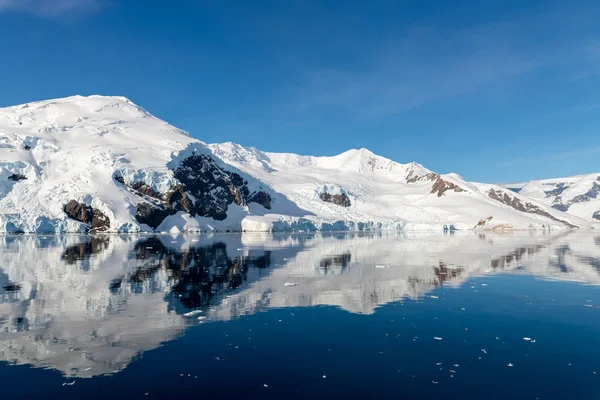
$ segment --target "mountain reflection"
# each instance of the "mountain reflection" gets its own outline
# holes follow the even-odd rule
[[[457,287],[473,276],[502,273],[527,273],[545,278],[600,285],[600,237],[578,232],[538,235],[526,233],[504,234],[478,234],[470,232],[456,232],[452,235],[416,234],[286,235],[256,234],[186,237],[157,236],[147,237],[125,236],[0,236],[0,359],[13,363],[56,369],[70,377],[87,377],[115,373],[124,368],[138,355],[176,338],[191,324],[230,319],[278,307],[336,306],[353,313],[371,314],[380,305],[409,298],[417,299],[436,287],[445,286]]]

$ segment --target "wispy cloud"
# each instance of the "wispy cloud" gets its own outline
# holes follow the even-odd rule
[[[0,13],[11,12],[24,12],[50,18],[62,16],[66,14],[78,14],[94,12],[100,9],[104,4],[104,0],[0,0]]]
[[[500,84],[542,68],[559,66],[580,67],[585,60],[587,65],[594,48],[589,39],[568,34],[560,35],[570,28],[562,13],[548,13],[521,20],[511,20],[464,28],[449,32],[425,25],[400,32],[375,50],[369,49],[372,57],[364,61],[360,68],[306,68],[305,79],[301,81],[286,95],[288,111],[299,115],[317,112],[346,112],[357,118],[370,119],[393,115],[429,103],[483,91],[495,84]],[[547,37],[541,34],[548,31],[557,32]]]
[[[557,160],[561,160],[574,158],[594,154],[600,154],[600,147],[589,147],[587,148],[578,149],[565,152],[555,153],[532,157],[528,156],[505,161],[496,165],[496,167],[501,168],[510,167],[518,165],[546,162]]]

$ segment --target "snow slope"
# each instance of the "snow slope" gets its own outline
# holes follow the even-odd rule
[[[142,183],[158,193],[164,193],[178,183],[174,177],[173,168],[190,155],[210,155],[209,151],[203,143],[154,116],[125,98],[97,96],[75,97],[44,101],[0,109],[0,232],[84,232],[90,227],[72,219],[64,213],[64,206],[71,200],[75,200],[100,211],[110,219],[109,231],[120,232],[148,231],[152,228],[136,221],[136,206],[144,199],[125,185],[136,183]],[[174,226],[198,230],[237,228],[248,207],[229,206],[231,217],[221,221],[205,218],[192,218],[178,213],[169,217],[168,229]],[[249,180],[248,186],[252,192],[261,185],[249,177],[243,177]],[[114,177],[122,178],[123,184],[117,182]],[[216,160],[217,167],[223,165]]]
[[[275,221],[255,220],[257,226],[260,222],[282,226],[314,225],[322,229],[324,223],[329,227],[353,227],[368,223],[386,229],[439,230],[452,225],[457,229],[473,229],[483,220],[482,228],[565,228],[564,221],[580,227],[586,227],[587,223],[576,217],[566,215],[541,203],[513,193],[499,186],[466,182],[457,174],[438,175],[417,163],[400,164],[376,155],[365,149],[350,150],[334,157],[316,157],[282,153],[269,153],[231,143],[207,145],[223,161],[270,185],[274,190],[284,195],[301,208],[310,212],[303,216],[302,221],[311,221],[303,224],[294,218],[285,218]],[[555,220],[539,214],[522,212],[489,196],[491,190],[509,193],[511,197],[530,203],[556,218]],[[346,194],[351,204],[348,208],[323,201],[320,195],[324,192],[335,195]],[[440,181],[448,189],[434,192],[434,188]]]
[[[581,175],[564,178],[559,178],[543,180],[538,180],[522,183],[502,185],[507,188],[529,197],[534,198],[552,207],[587,220],[596,224],[600,224],[600,172],[595,174]]]
[[[438,175],[416,163],[402,164],[377,156],[365,149],[351,150],[334,157],[316,157],[261,152],[229,143],[207,147],[203,142],[157,118],[124,97],[75,96],[67,98],[36,102],[0,109],[0,232],[135,232],[156,230],[162,232],[245,230],[250,231],[288,230],[414,230],[471,229],[559,229],[590,226],[585,221],[498,186],[469,183],[456,174]]]

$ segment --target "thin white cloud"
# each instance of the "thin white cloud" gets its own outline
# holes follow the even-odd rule
[[[580,32],[572,32],[572,20],[581,21],[585,10],[571,11],[565,21],[564,13],[552,12],[527,18],[503,21],[468,27],[448,32],[432,26],[420,26],[407,31],[399,31],[397,38],[391,38],[377,49],[369,48],[370,58],[364,60],[360,68],[329,68],[315,69],[307,66],[304,80],[295,82],[295,86],[285,94],[285,110],[276,110],[299,116],[317,113],[327,115],[331,112],[348,113],[352,118],[371,119],[393,115],[429,103],[484,91],[539,69],[557,67],[574,70],[590,65],[590,40]],[[581,24],[584,28],[591,23],[585,19]],[[511,85],[505,85],[501,90],[510,91]],[[548,31],[553,33],[547,37],[542,34]]]
[[[58,17],[67,14],[77,14],[93,12],[101,8],[103,0],[0,0],[0,13],[13,12],[23,12],[33,14],[44,17]]]

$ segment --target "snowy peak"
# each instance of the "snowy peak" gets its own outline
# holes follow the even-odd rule
[[[520,196],[506,196],[491,185],[468,183],[456,174],[440,175],[415,162],[402,164],[377,155],[364,148],[350,150],[331,157],[306,156],[289,153],[266,152],[232,143],[207,145],[152,115],[126,98],[117,96],[73,96],[67,98],[35,102],[0,109],[0,232],[134,232],[156,230],[162,232],[235,231],[400,230],[506,229],[561,229],[586,226],[586,222],[562,212],[551,205]],[[595,183],[576,192],[573,185],[560,195],[572,192],[569,211],[598,198]]]
[[[503,188],[490,185],[469,183],[457,174],[440,175],[415,162],[402,164],[377,155],[366,149],[353,149],[332,157],[317,157],[283,153],[262,152],[231,143],[207,145],[215,155],[227,163],[268,184],[273,190],[319,218],[321,222],[320,228],[347,229],[351,226],[390,229],[465,229],[502,227],[500,229],[557,227],[569,228],[586,226],[586,222],[575,218],[521,196],[509,196],[497,191]],[[282,225],[291,228],[297,223],[293,220]],[[303,229],[315,229],[310,225],[303,225]],[[322,225],[323,220],[332,221]]]
[[[521,194],[538,200],[552,207],[552,208],[572,214],[593,222],[600,223],[600,172],[595,174],[581,175],[564,178],[559,178],[543,180],[539,180],[515,184],[506,184],[505,187]]]

